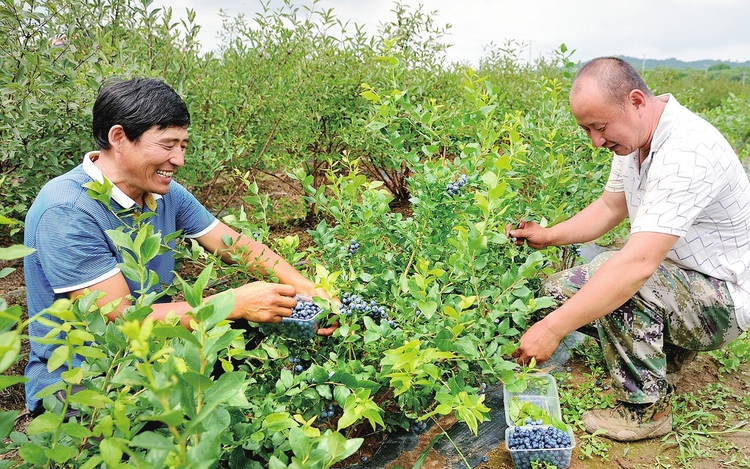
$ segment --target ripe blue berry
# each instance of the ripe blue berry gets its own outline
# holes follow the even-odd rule
[[[449,182],[446,187],[446,192],[449,196],[453,196],[459,193],[460,189],[467,183],[467,176],[462,174],[455,182]]]
[[[368,302],[364,300],[356,294],[344,293],[341,298],[342,303],[339,307],[339,313],[347,317],[365,315],[369,316],[376,324],[380,324],[382,320],[386,320],[392,328],[396,327],[395,322],[389,321],[388,316],[383,306],[379,306],[376,301],[372,300]]]
[[[507,444],[512,456],[515,468],[531,468],[531,461],[542,461],[558,467],[568,467],[572,450],[573,443],[569,433],[550,426],[539,425],[539,420],[529,425],[512,428],[507,434]]]
[[[307,297],[296,296],[297,304],[292,310],[290,317],[283,317],[281,323],[265,323],[261,324],[259,329],[262,333],[267,334],[277,332],[289,338],[305,340],[309,340],[314,337],[318,327],[318,321],[314,319],[323,310]]]
[[[349,256],[353,256],[358,250],[360,246],[360,245],[355,239],[351,239],[349,245],[345,248]]]
[[[421,434],[427,431],[427,425],[426,421],[416,421],[411,425],[411,429],[414,433]]]

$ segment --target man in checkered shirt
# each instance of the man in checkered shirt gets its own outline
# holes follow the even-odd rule
[[[622,250],[601,254],[588,263],[556,274],[545,281],[545,292],[556,300],[558,308],[527,329],[514,356],[520,364],[528,363],[532,357],[539,363],[549,358],[563,337],[577,329],[594,333],[602,345],[617,404],[615,408],[588,411],[581,417],[590,433],[603,429],[606,437],[626,442],[666,435],[672,428],[671,394],[677,381],[666,376],[701,351],[717,349],[735,339],[748,327],[750,310],[750,186],[746,173],[730,144],[713,126],[684,107],[671,95],[654,96],[633,67],[619,58],[605,57],[592,60],[580,68],[573,82],[570,97],[571,112],[596,147],[605,147],[614,153],[609,180],[600,198],[570,219],[548,229],[528,220],[506,230],[508,235],[535,248],[593,241],[629,217],[631,232]]]

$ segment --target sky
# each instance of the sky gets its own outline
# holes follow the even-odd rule
[[[520,60],[535,60],[541,56],[548,57],[562,44],[575,51],[571,59],[576,62],[604,55],[622,55],[646,59],[676,59],[686,61],[710,59],[731,62],[750,61],[750,0],[421,0],[401,0],[401,4],[416,9],[421,3],[423,12],[437,12],[432,18],[437,25],[451,25],[443,41],[453,45],[448,51],[447,60],[477,64],[489,44],[503,45],[512,40]],[[197,24],[201,25],[200,41],[204,51],[215,50],[219,47],[218,33],[221,29],[220,9],[232,17],[242,13],[249,21],[262,9],[260,0],[154,0],[152,7],[172,7],[174,15],[184,17],[186,8],[195,9]],[[393,0],[317,0],[291,0],[305,14],[304,6],[318,10],[332,9],[335,16],[344,23],[361,25],[369,35],[376,35],[379,24],[395,19]],[[273,11],[283,5],[283,0],[266,0]]]

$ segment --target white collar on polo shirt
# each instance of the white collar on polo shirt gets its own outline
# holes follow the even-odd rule
[[[82,164],[83,170],[93,179],[101,183],[105,177],[101,171],[94,163],[99,156],[100,151],[90,151],[84,156]],[[111,197],[123,208],[130,208],[138,204],[121,190],[113,184]],[[163,197],[159,194],[149,193],[146,197],[145,203],[153,210],[155,209],[155,201]]]

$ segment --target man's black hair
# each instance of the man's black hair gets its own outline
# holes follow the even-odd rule
[[[189,127],[190,116],[186,105],[180,96],[167,84],[159,80],[147,78],[135,78],[129,80],[108,82],[103,85],[93,107],[93,133],[98,149],[109,149],[108,133],[113,126],[121,124],[129,141],[137,141],[143,133],[155,126],[160,130],[170,127]]]

